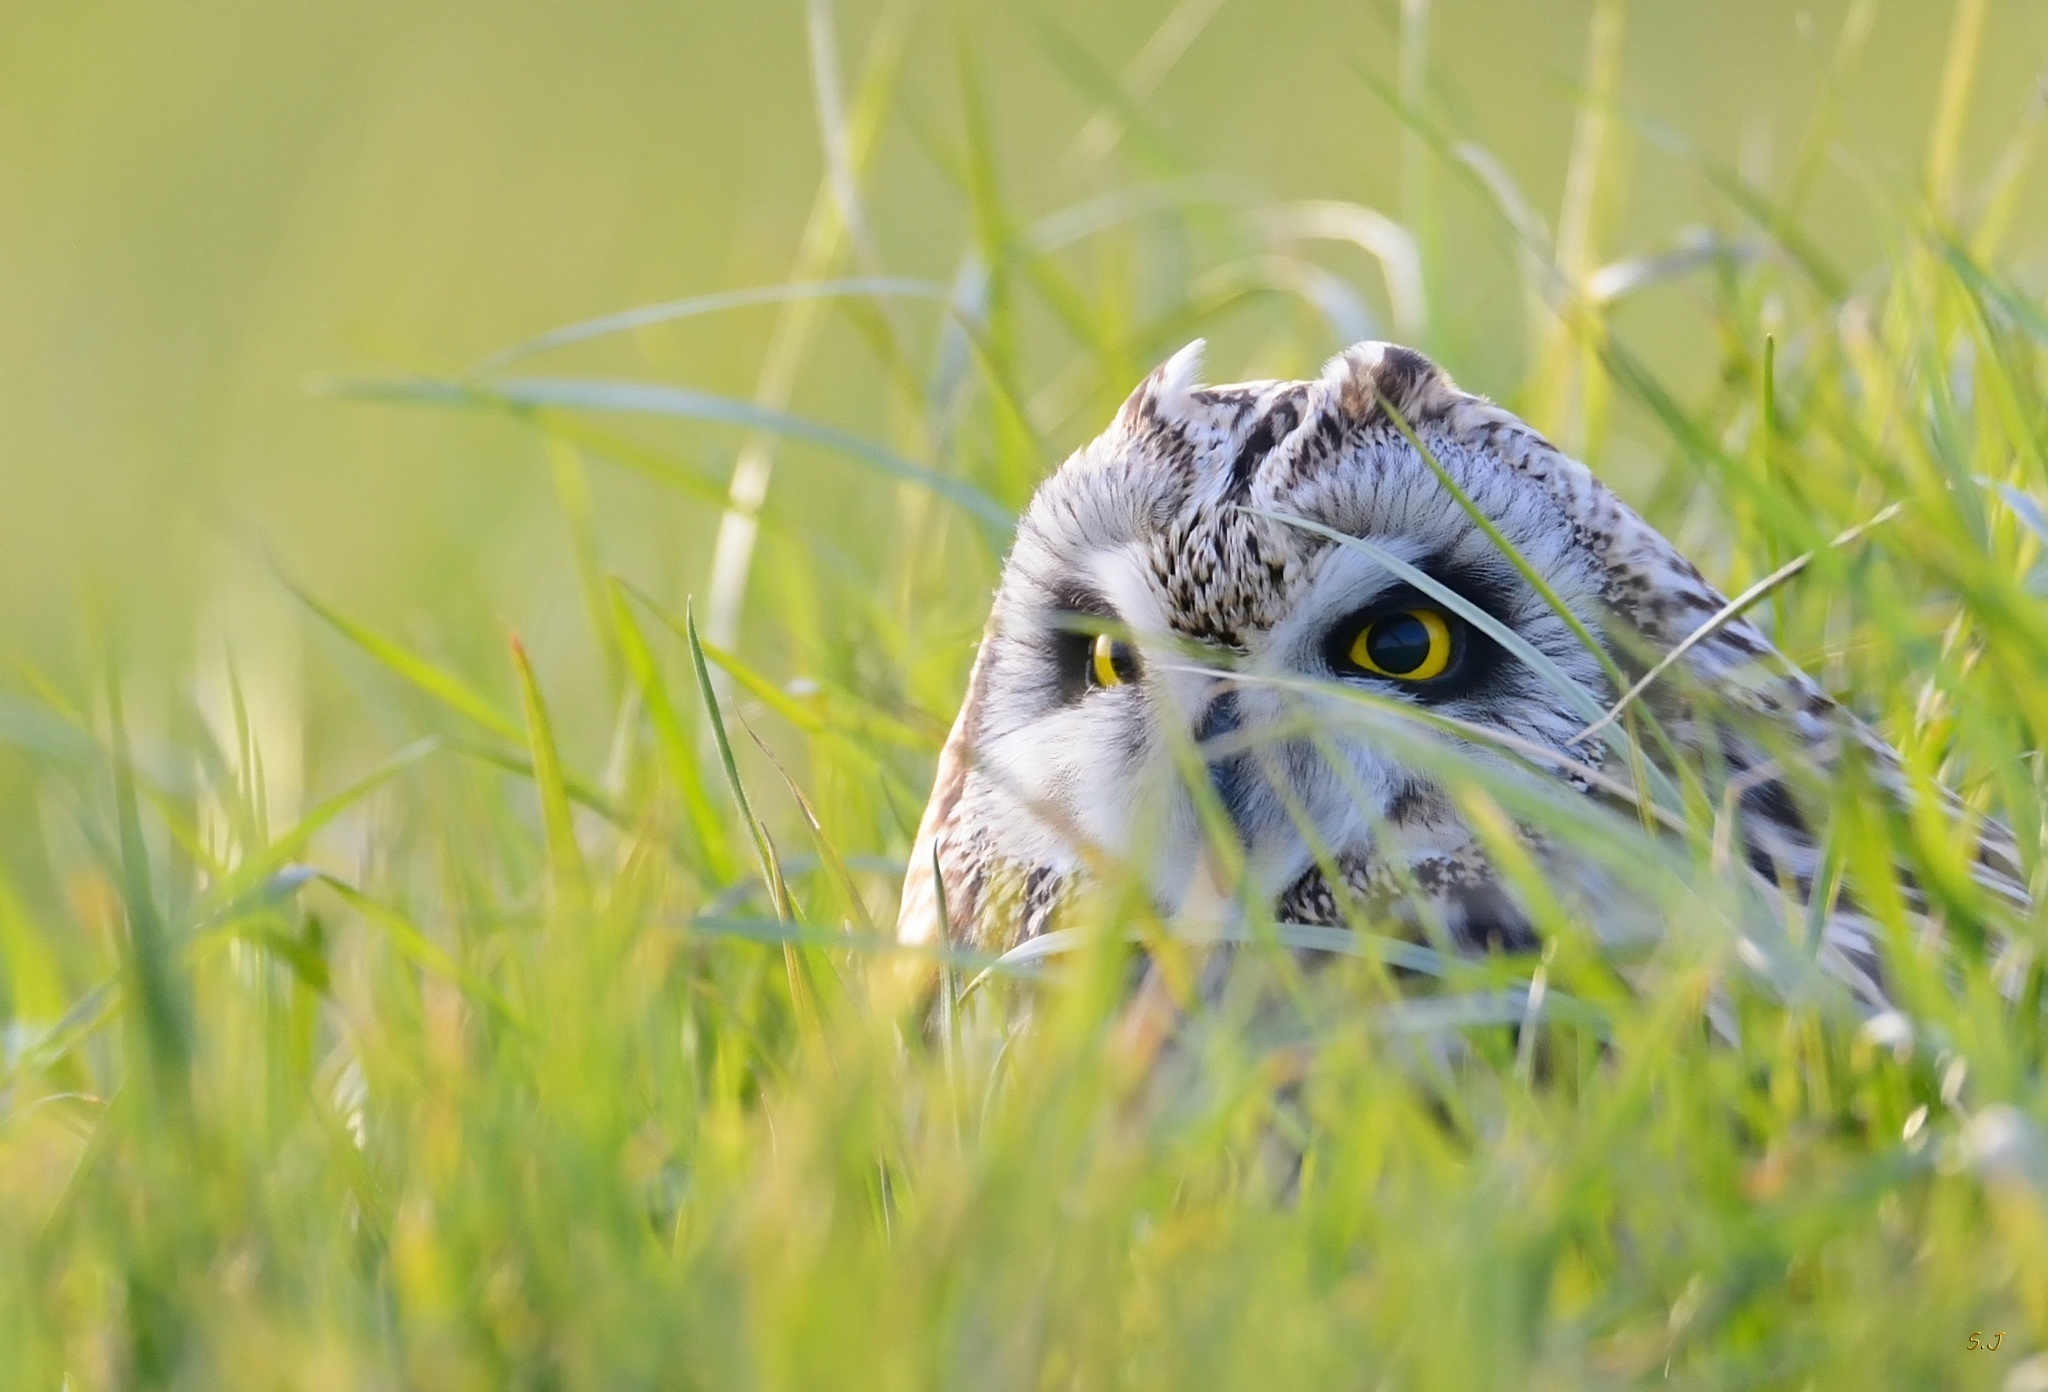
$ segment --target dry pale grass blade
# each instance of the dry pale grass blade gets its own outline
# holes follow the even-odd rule
[[[878,28],[850,117],[839,107],[820,115],[833,146],[790,278],[798,282],[823,278],[843,253],[853,230],[847,219],[860,176],[872,152],[885,106],[900,69],[904,35],[900,9],[895,22]],[[707,594],[707,625],[711,641],[726,647],[736,647],[759,528],[758,516],[766,501],[774,466],[774,435],[759,431],[745,442],[732,470],[726,511],[722,514],[711,558]],[[783,412],[792,396],[798,372],[819,330],[818,301],[805,299],[783,304],[757,380],[752,403],[765,412]],[[836,72],[836,58],[826,55],[818,61]]]
[[[1924,175],[1926,195],[1933,208],[1944,217],[1954,216],[1956,196],[1956,167],[1973,86],[1973,80],[1981,52],[1988,5],[1987,0],[1959,0],[1955,7],[1925,156]]]
[[[1181,0],[1169,12],[1121,74],[1118,85],[1124,102],[1137,103],[1148,98],[1197,40],[1227,0]],[[1112,154],[1126,132],[1119,111],[1106,104],[1094,112],[1080,130],[1062,163],[1084,166],[1098,164]]]
[[[1352,243],[1376,258],[1385,278],[1395,333],[1405,342],[1422,342],[1429,330],[1429,309],[1420,250],[1413,232],[1385,214],[1361,204],[1324,200],[1279,205],[1266,211],[1261,218],[1269,237],[1277,241],[1332,240]]]

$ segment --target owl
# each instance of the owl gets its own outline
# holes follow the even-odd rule
[[[1445,770],[1512,766],[1537,772],[1559,795],[1642,808],[1646,771],[1613,721],[1588,734],[1630,681],[1685,644],[1638,705],[1666,743],[1637,746],[1709,770],[1731,813],[1730,870],[1806,898],[1827,877],[1789,767],[1826,777],[1850,758],[1898,798],[1912,797],[1892,750],[1775,651],[1662,535],[1516,415],[1462,390],[1417,351],[1368,341],[1335,357],[1316,380],[1201,386],[1199,340],[1150,373],[1104,431],[1045,481],[1023,515],[910,858],[898,923],[904,944],[945,940],[998,953],[1045,932],[1106,866],[1134,877],[1168,920],[1256,905],[1283,923],[1342,926],[1362,913],[1471,953],[1536,947],[1530,912],[1446,787]],[[1659,930],[1608,869],[1523,822],[1518,833],[1546,882],[1605,939]],[[1873,1009],[1884,999],[1873,928],[1847,899],[1830,892],[1823,960]],[[1997,827],[1982,827],[1979,879],[2010,905],[2026,902],[2016,855]],[[1219,864],[1217,827],[1227,829],[1230,865]]]

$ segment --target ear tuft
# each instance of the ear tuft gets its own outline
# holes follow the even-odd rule
[[[1328,361],[1320,376],[1339,412],[1354,425],[1366,425],[1382,417],[1387,404],[1413,429],[1442,416],[1453,406],[1455,388],[1439,367],[1425,355],[1399,345],[1370,341],[1355,345]]]
[[[1172,419],[1182,414],[1181,401],[1198,381],[1206,348],[1206,340],[1197,337],[1148,374],[1119,410],[1116,420],[1130,430],[1141,429],[1162,418]]]

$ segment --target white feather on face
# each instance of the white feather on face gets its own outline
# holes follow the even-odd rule
[[[1410,442],[1403,425],[1580,622],[1623,657],[1675,646],[1725,602],[1681,555],[1593,478],[1511,414],[1460,391],[1414,351],[1369,342],[1336,357],[1318,380],[1198,387],[1199,341],[1153,372],[1100,436],[1045,482],[1019,524],[964,705],[946,749],[907,877],[898,931],[910,942],[939,932],[939,887],[954,934],[997,950],[1039,932],[1097,854],[1142,872],[1161,912],[1176,913],[1203,875],[1201,823],[1186,768],[1199,769],[1242,843],[1250,885],[1288,920],[1340,923],[1337,898],[1317,867],[1311,841],[1326,849],[1349,887],[1369,896],[1418,891],[1465,944],[1527,944],[1526,921],[1429,775],[1345,718],[1342,701],[1303,693],[1302,682],[1355,685],[1597,768],[1601,745],[1571,742],[1614,693],[1603,663],[1516,569]],[[1755,628],[1736,620],[1698,645],[1687,662],[1815,750],[1848,735],[1888,761],[1890,753],[1774,654]],[[1458,660],[1429,681],[1361,669],[1349,644],[1378,618],[1435,611]],[[1816,871],[1814,850],[1785,788],[1762,776],[1743,800],[1751,861],[1805,884]],[[1487,614],[1580,688],[1575,697],[1383,562],[1388,555]],[[1127,643],[1109,682],[1090,679],[1097,634]],[[1714,735],[1736,768],[1762,763],[1755,751]],[[1281,515],[1366,543],[1347,547]]]

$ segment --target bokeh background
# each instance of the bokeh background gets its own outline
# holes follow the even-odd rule
[[[274,572],[509,695],[502,634],[518,628],[562,699],[578,759],[600,760],[611,712],[595,695],[599,652],[577,596],[570,544],[537,435],[495,415],[347,401],[311,388],[322,375],[403,370],[446,375],[547,327],[631,305],[788,279],[825,170],[803,4],[370,0],[315,6],[138,3],[8,5],[0,32],[0,647],[73,693],[88,690],[110,649],[139,674],[140,728],[159,720],[147,691],[180,689],[212,635],[235,633],[255,676],[314,736],[352,722],[354,699]],[[851,92],[881,29],[901,29],[900,69],[863,182],[876,270],[949,282],[976,235],[968,147],[987,156],[988,195],[1016,227],[1114,187],[1189,176],[1237,181],[1251,200],[1346,199],[1422,227],[1431,248],[1427,344],[1466,384],[1518,401],[1532,339],[1513,248],[1480,194],[1406,137],[1388,94],[1420,96],[1441,128],[1488,151],[1545,220],[1558,217],[1588,66],[1589,4],[1407,5],[1428,23],[1423,65],[1403,75],[1400,4],[1248,0],[878,6],[863,0],[832,9],[839,78]],[[1848,7],[1747,2],[1636,5],[1627,13],[1592,250],[1597,261],[1668,250],[1694,226],[1740,236],[1742,219],[1661,131],[1776,196],[1796,177],[1801,224],[1849,276],[1877,273],[1888,255],[1873,208],[1911,204],[1951,17],[1943,4],[1861,6],[1869,31],[1852,71],[1832,75]],[[702,590],[714,512],[702,502],[601,466],[590,474],[601,561],[670,603]],[[652,378],[744,398],[755,390],[775,308],[684,322],[560,355],[548,368]],[[822,454],[789,447],[769,507],[790,537],[829,536],[847,563],[835,584],[882,584],[894,512],[887,484]],[[2003,0],[1989,6],[1963,162],[1980,173],[2019,122],[2048,42],[2048,8]],[[893,439],[869,338],[834,310],[801,362],[793,409],[870,438]],[[1699,285],[1679,277],[1622,305],[1615,323],[1680,396],[1699,391],[1721,357]],[[1668,445],[1623,404],[1605,428],[1575,442],[1632,497],[1655,485]],[[1210,322],[1212,376],[1314,366],[1263,360],[1257,314]],[[734,431],[632,425],[717,478],[740,448]],[[1312,253],[1387,324],[1380,270],[1358,248],[1328,243]],[[1043,310],[1018,317],[1019,358],[1050,378],[1075,348]],[[2023,184],[2013,241],[2023,269],[2048,190]],[[766,619],[749,645],[776,679],[799,675]],[[1044,469],[1095,423],[1084,409],[1047,428]],[[1178,23],[1188,40],[1171,66],[1147,65],[1146,46]],[[963,642],[991,571],[961,572]],[[928,346],[937,315],[910,303],[898,321]],[[1108,112],[1125,134],[1112,151],[1082,135]],[[1802,132],[1832,103],[1826,148],[1801,151]],[[1288,340],[1341,345],[1313,324]]]

